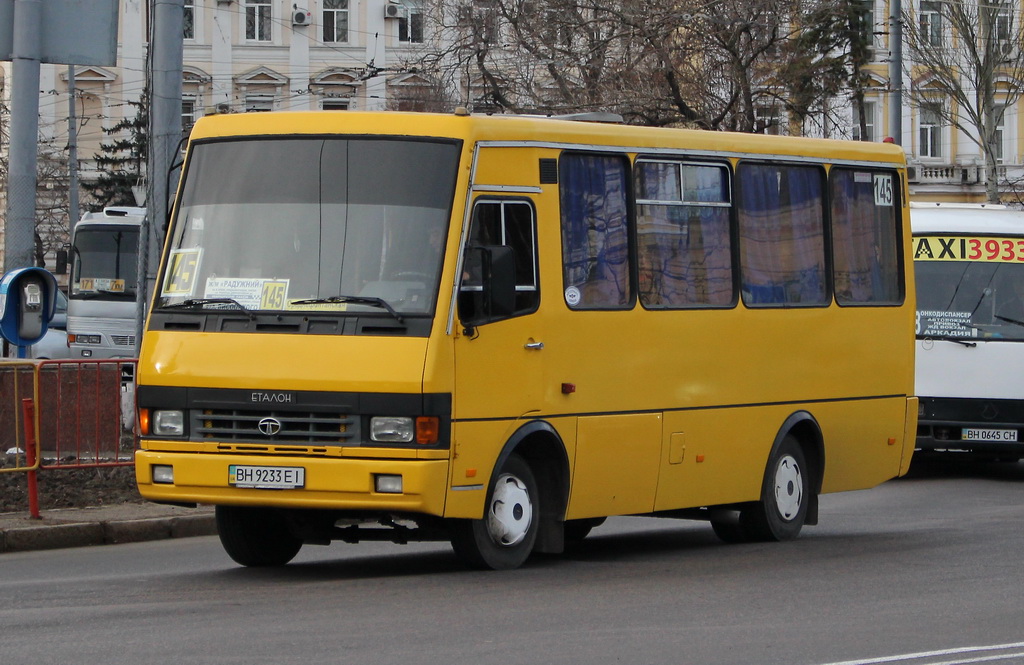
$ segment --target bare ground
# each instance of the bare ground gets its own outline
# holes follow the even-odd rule
[[[39,506],[41,510],[102,506],[143,501],[136,488],[133,466],[73,469],[61,468],[39,470],[36,475],[38,488]],[[28,474],[23,471],[4,471],[19,463],[14,456],[0,456],[0,513],[25,511],[29,510],[28,489]]]

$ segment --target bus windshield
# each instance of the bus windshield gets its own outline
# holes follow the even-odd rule
[[[919,260],[915,262],[918,312],[917,336],[935,338],[982,338],[990,340],[1024,341],[1024,265],[991,261],[943,261]]]
[[[456,178],[459,147],[458,141],[310,137],[281,139],[250,139],[204,143],[193,146],[156,306],[287,311],[381,312],[402,315],[433,314]]]
[[[139,237],[138,227],[112,226],[77,228],[74,241],[74,267],[70,298],[75,299],[134,299],[136,295],[137,271],[137,256]]]

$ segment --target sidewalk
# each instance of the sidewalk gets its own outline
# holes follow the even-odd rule
[[[212,535],[216,534],[213,507],[184,508],[146,502],[74,509],[61,509],[41,511],[41,519],[32,519],[27,510],[19,513],[0,513],[0,553],[135,542],[172,538]]]

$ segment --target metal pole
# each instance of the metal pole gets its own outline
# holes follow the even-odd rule
[[[79,202],[77,156],[77,117],[75,79],[75,65],[68,65],[68,84],[69,102],[68,121],[69,143],[69,234],[73,232],[79,216]]]
[[[41,49],[41,28],[42,0],[15,0],[14,6],[10,141],[4,273],[17,268],[34,266],[34,241],[37,176],[36,172]]]
[[[167,176],[177,156],[176,151],[181,135],[181,113],[183,46],[184,0],[153,0],[153,22],[150,58],[150,90],[149,149],[147,173],[147,213],[140,232],[136,337],[140,350],[146,310],[155,289],[159,259],[169,213],[168,203],[169,193],[168,183],[173,181]]]
[[[889,75],[890,88],[889,123],[889,134],[896,145],[902,145],[902,113],[903,109],[902,94],[902,82],[903,78],[902,65],[902,13],[901,0],[890,0],[889,40],[890,48]]]

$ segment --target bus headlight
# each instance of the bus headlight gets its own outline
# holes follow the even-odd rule
[[[184,433],[184,415],[183,411],[177,410],[157,410],[152,412],[151,423],[152,434],[158,436],[182,436]]]
[[[407,417],[372,417],[370,423],[370,439],[375,442],[398,443],[407,443],[413,441],[415,430],[413,418]]]
[[[97,334],[68,334],[68,340],[69,344],[80,344],[99,345],[101,342],[101,336]]]

